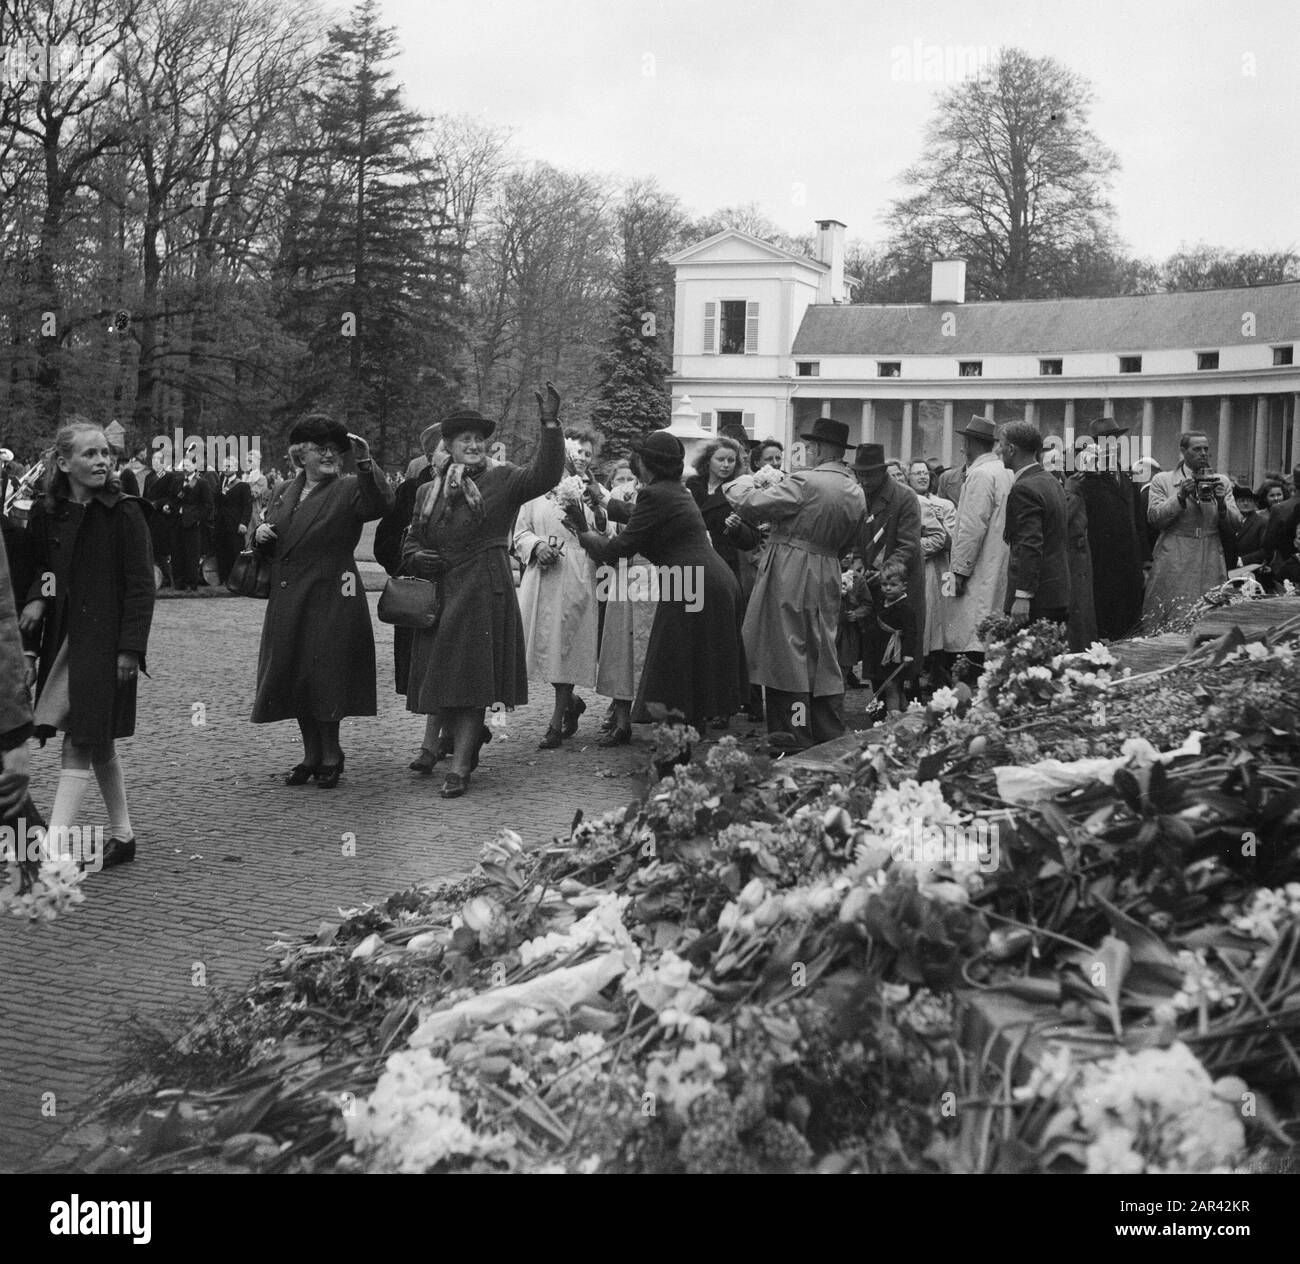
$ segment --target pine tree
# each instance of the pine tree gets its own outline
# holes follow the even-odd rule
[[[593,419],[604,437],[603,454],[607,457],[626,456],[633,441],[654,430],[668,427],[670,416],[670,394],[667,381],[672,365],[660,349],[662,320],[657,309],[658,298],[648,263],[629,241],[626,245],[614,308],[613,329],[599,361],[600,379],[599,401],[593,411]]]
[[[317,132],[299,151],[300,165],[291,195],[295,207],[282,255],[291,290],[292,321],[311,353],[297,407],[321,406],[344,413],[351,428],[367,427],[378,458],[410,448],[414,433],[460,396],[455,360],[459,333],[454,315],[461,289],[461,252],[453,226],[435,208],[442,183],[434,161],[418,152],[425,119],[403,108],[401,90],[384,67],[396,53],[394,31],[379,26],[376,0],[362,0],[348,26],[331,28],[321,61],[322,89],[303,93]]]

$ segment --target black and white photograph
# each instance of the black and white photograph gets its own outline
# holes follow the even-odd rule
[[[1112,1175],[1110,1185],[1056,1184],[1037,1210],[1080,1203],[1079,1239],[1264,1237],[1300,1159],[1300,17],[1291,2],[797,0],[0,0],[0,1172],[33,1177],[22,1231],[191,1249],[202,1182],[157,1182],[162,1175]]]

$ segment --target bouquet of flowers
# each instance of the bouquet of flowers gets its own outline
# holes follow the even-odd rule
[[[556,498],[562,506],[573,505],[581,508],[587,481],[575,474],[563,477],[554,490]]]

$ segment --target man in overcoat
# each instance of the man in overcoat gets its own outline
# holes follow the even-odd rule
[[[845,686],[835,649],[841,589],[841,557],[855,544],[866,501],[843,457],[848,444],[848,425],[823,416],[799,437],[805,444],[807,468],[797,471],[770,488],[755,490],[737,506],[737,513],[749,524],[773,523],[769,546],[762,559],[744,620],[743,639],[752,683],[766,687],[768,733],[779,735],[778,745],[804,747],[834,739],[844,733],[843,704]]]
[[[951,555],[951,580],[945,585],[950,592],[944,624],[946,652],[982,661],[984,644],[976,630],[987,616],[1002,612],[1006,587],[1008,547],[1003,537],[1007,500],[1014,476],[993,451],[997,431],[993,421],[974,416],[964,433],[969,464],[961,495]]]
[[[1067,508],[1064,490],[1054,477],[1047,473],[1041,462],[1042,438],[1035,426],[1026,422],[1013,422],[1005,427],[998,448],[1004,467],[1014,475],[1008,497],[1003,535],[1008,548],[1008,569],[1003,609],[1018,626],[1044,618],[1064,625],[1068,622],[1070,599]]]

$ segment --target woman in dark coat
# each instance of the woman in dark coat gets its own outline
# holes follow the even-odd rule
[[[442,438],[451,460],[417,495],[411,524],[402,551],[404,572],[419,578],[438,579],[442,590],[441,618],[436,629],[415,633],[407,695],[408,710],[425,715],[440,713],[453,738],[453,764],[440,793],[445,799],[464,795],[483,740],[485,709],[498,703],[510,709],[527,701],[527,669],[523,627],[508,553],[515,516],[521,506],[557,485],[563,470],[566,450],[559,419],[560,396],[549,382],[546,401],[538,394],[542,427],[541,441],[528,467],[488,463],[486,442],[496,425],[473,410],[461,410],[442,420]]]
[[[743,650],[736,634],[740,584],[712,546],[701,513],[681,479],[685,453],[679,440],[668,431],[656,431],[634,446],[634,471],[644,484],[632,508],[611,499],[606,506],[612,520],[627,522],[626,528],[613,539],[588,530],[577,535],[582,546],[599,564],[610,564],[639,553],[659,569],[658,604],[631,721],[650,722],[649,702],[682,713],[703,737],[709,717],[729,716],[739,709],[748,690]]]
[[[1075,473],[1066,482],[1067,493],[1072,488],[1084,503],[1092,580],[1092,593],[1096,635],[1103,640],[1115,640],[1131,635],[1141,622],[1143,601],[1142,543],[1139,538],[1134,503],[1138,493],[1126,474],[1109,471]]]
[[[1086,651],[1098,638],[1098,626],[1095,606],[1093,565],[1089,540],[1089,524],[1087,504],[1074,480],[1062,480],[1066,496],[1067,512],[1067,563],[1070,592],[1069,614],[1067,631],[1069,648],[1073,652]]]
[[[686,486],[700,511],[713,546],[740,582],[741,554],[754,548],[761,542],[758,531],[741,520],[724,494],[724,487],[744,471],[744,460],[739,445],[734,439],[723,436],[706,445],[695,462],[695,474],[686,480]]]
[[[286,777],[286,785],[301,785],[315,776],[319,788],[334,789],[343,770],[344,755],[339,746],[339,723],[344,716],[377,714],[375,650],[369,607],[353,555],[365,522],[382,517],[392,505],[392,490],[372,459],[366,441],[324,415],[312,415],[299,422],[290,433],[290,457],[299,470],[297,478],[279,483],[255,536],[256,547],[272,558],[269,600],[261,639],[252,722],[298,721],[305,757]],[[357,475],[342,476],[343,456],[350,450],[356,459]]]
[[[81,826],[81,810],[92,767],[108,809],[110,835],[101,861],[106,868],[135,858],[135,839],[129,816],[123,772],[114,741],[135,734],[137,677],[143,669],[155,594],[147,502],[123,495],[112,471],[111,450],[103,431],[81,419],[60,429],[49,457],[45,496],[33,506],[26,543],[32,578],[19,625],[30,648],[39,645],[34,732],[42,740],[63,731],[62,769],[49,822],[50,829]]]

